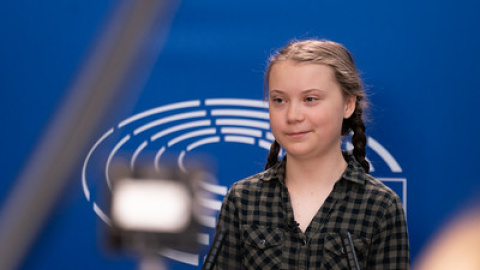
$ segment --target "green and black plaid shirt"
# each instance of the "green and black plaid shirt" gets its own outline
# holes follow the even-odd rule
[[[294,224],[294,216],[287,189],[284,182],[285,162],[281,162],[266,171],[235,183],[231,188],[224,200],[218,220],[216,232],[226,232],[221,248],[212,247],[210,253],[217,253],[216,269],[349,269],[347,258],[343,248],[341,234],[347,232],[351,234],[361,269],[409,269],[409,245],[406,220],[400,199],[392,190],[365,172],[357,161],[350,156],[347,168],[304,233]]]

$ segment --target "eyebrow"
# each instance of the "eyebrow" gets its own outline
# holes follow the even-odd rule
[[[314,88],[310,89],[302,90],[301,93],[306,94],[313,92],[320,91],[320,92],[324,92],[327,91],[323,89]],[[284,94],[285,92],[281,90],[273,89],[275,90],[271,90],[270,93]]]

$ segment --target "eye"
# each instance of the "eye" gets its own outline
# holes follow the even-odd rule
[[[306,102],[313,102],[318,100],[318,98],[313,96],[307,96],[305,99]]]
[[[279,104],[284,103],[284,100],[282,98],[278,97],[272,97],[271,100],[273,103],[277,103]]]

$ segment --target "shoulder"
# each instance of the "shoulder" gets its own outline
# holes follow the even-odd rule
[[[283,178],[283,168],[281,163],[278,164],[266,170],[256,174],[235,182],[229,189],[229,196],[243,196],[252,194],[261,195],[266,192],[274,192],[277,188],[279,183]]]
[[[368,208],[379,218],[384,221],[397,218],[404,220],[405,218],[405,214],[402,202],[399,196],[390,188],[380,181],[369,174],[365,174],[365,183],[363,192],[364,199]]]
[[[262,188],[265,184],[269,184],[271,181],[270,172],[271,171],[268,170],[252,175],[241,180],[234,182],[230,189],[233,192],[256,191]]]
[[[393,190],[371,175],[365,172],[361,165],[357,162],[353,156],[347,155],[348,165],[342,177],[350,182],[355,191],[354,194],[355,199],[365,201],[370,205],[379,204],[383,210],[386,206],[402,204],[398,195]]]
[[[405,214],[402,203],[398,195],[393,190],[377,179],[366,173],[361,176],[365,182],[361,183],[352,183],[348,185],[347,192],[347,201],[346,208],[348,213],[354,213],[352,218],[368,225],[366,229],[368,235],[375,235],[381,231],[385,231],[389,228],[406,228],[405,221]]]
[[[365,188],[366,192],[372,196],[372,197],[390,204],[396,204],[401,201],[400,200],[399,196],[389,187],[387,186],[382,182],[371,175],[369,174],[365,174]]]

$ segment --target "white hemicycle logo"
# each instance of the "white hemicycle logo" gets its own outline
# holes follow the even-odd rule
[[[82,184],[84,193],[87,200],[92,203],[93,210],[105,223],[110,224],[110,219],[97,199],[106,190],[111,190],[110,173],[111,164],[115,160],[126,163],[133,170],[137,164],[150,162],[157,170],[164,160],[174,159],[179,169],[187,171],[188,167],[187,157],[192,151],[205,151],[207,145],[220,144],[241,144],[260,149],[263,155],[260,159],[264,159],[269,150],[274,138],[270,130],[268,107],[268,102],[259,100],[243,99],[212,98],[203,100],[194,100],[174,103],[151,109],[132,116],[124,120],[103,134],[92,147],[85,159],[82,172]],[[381,164],[393,177],[376,177],[388,185],[397,183],[401,184],[400,189],[394,189],[401,197],[406,211],[406,179],[398,176],[402,169],[393,157],[382,145],[372,138],[368,136],[367,147],[373,151],[369,151],[369,157],[376,158],[371,168],[372,173],[376,171],[377,166]],[[233,175],[228,179],[219,179],[220,185],[205,183],[201,187],[213,195],[215,199],[204,200],[202,206],[213,210],[213,216],[204,216],[200,221],[202,226],[213,229],[216,224],[216,215],[220,209],[223,198],[227,191],[227,186],[232,182],[238,179],[238,175]],[[197,267],[203,263],[201,255],[166,249],[160,253],[167,257]],[[207,246],[211,243],[211,234],[201,233],[198,237],[198,243]],[[345,143],[345,149],[353,148],[350,143]],[[239,159],[233,159],[224,161],[234,163]],[[211,152],[207,154],[215,157],[217,153]]]

